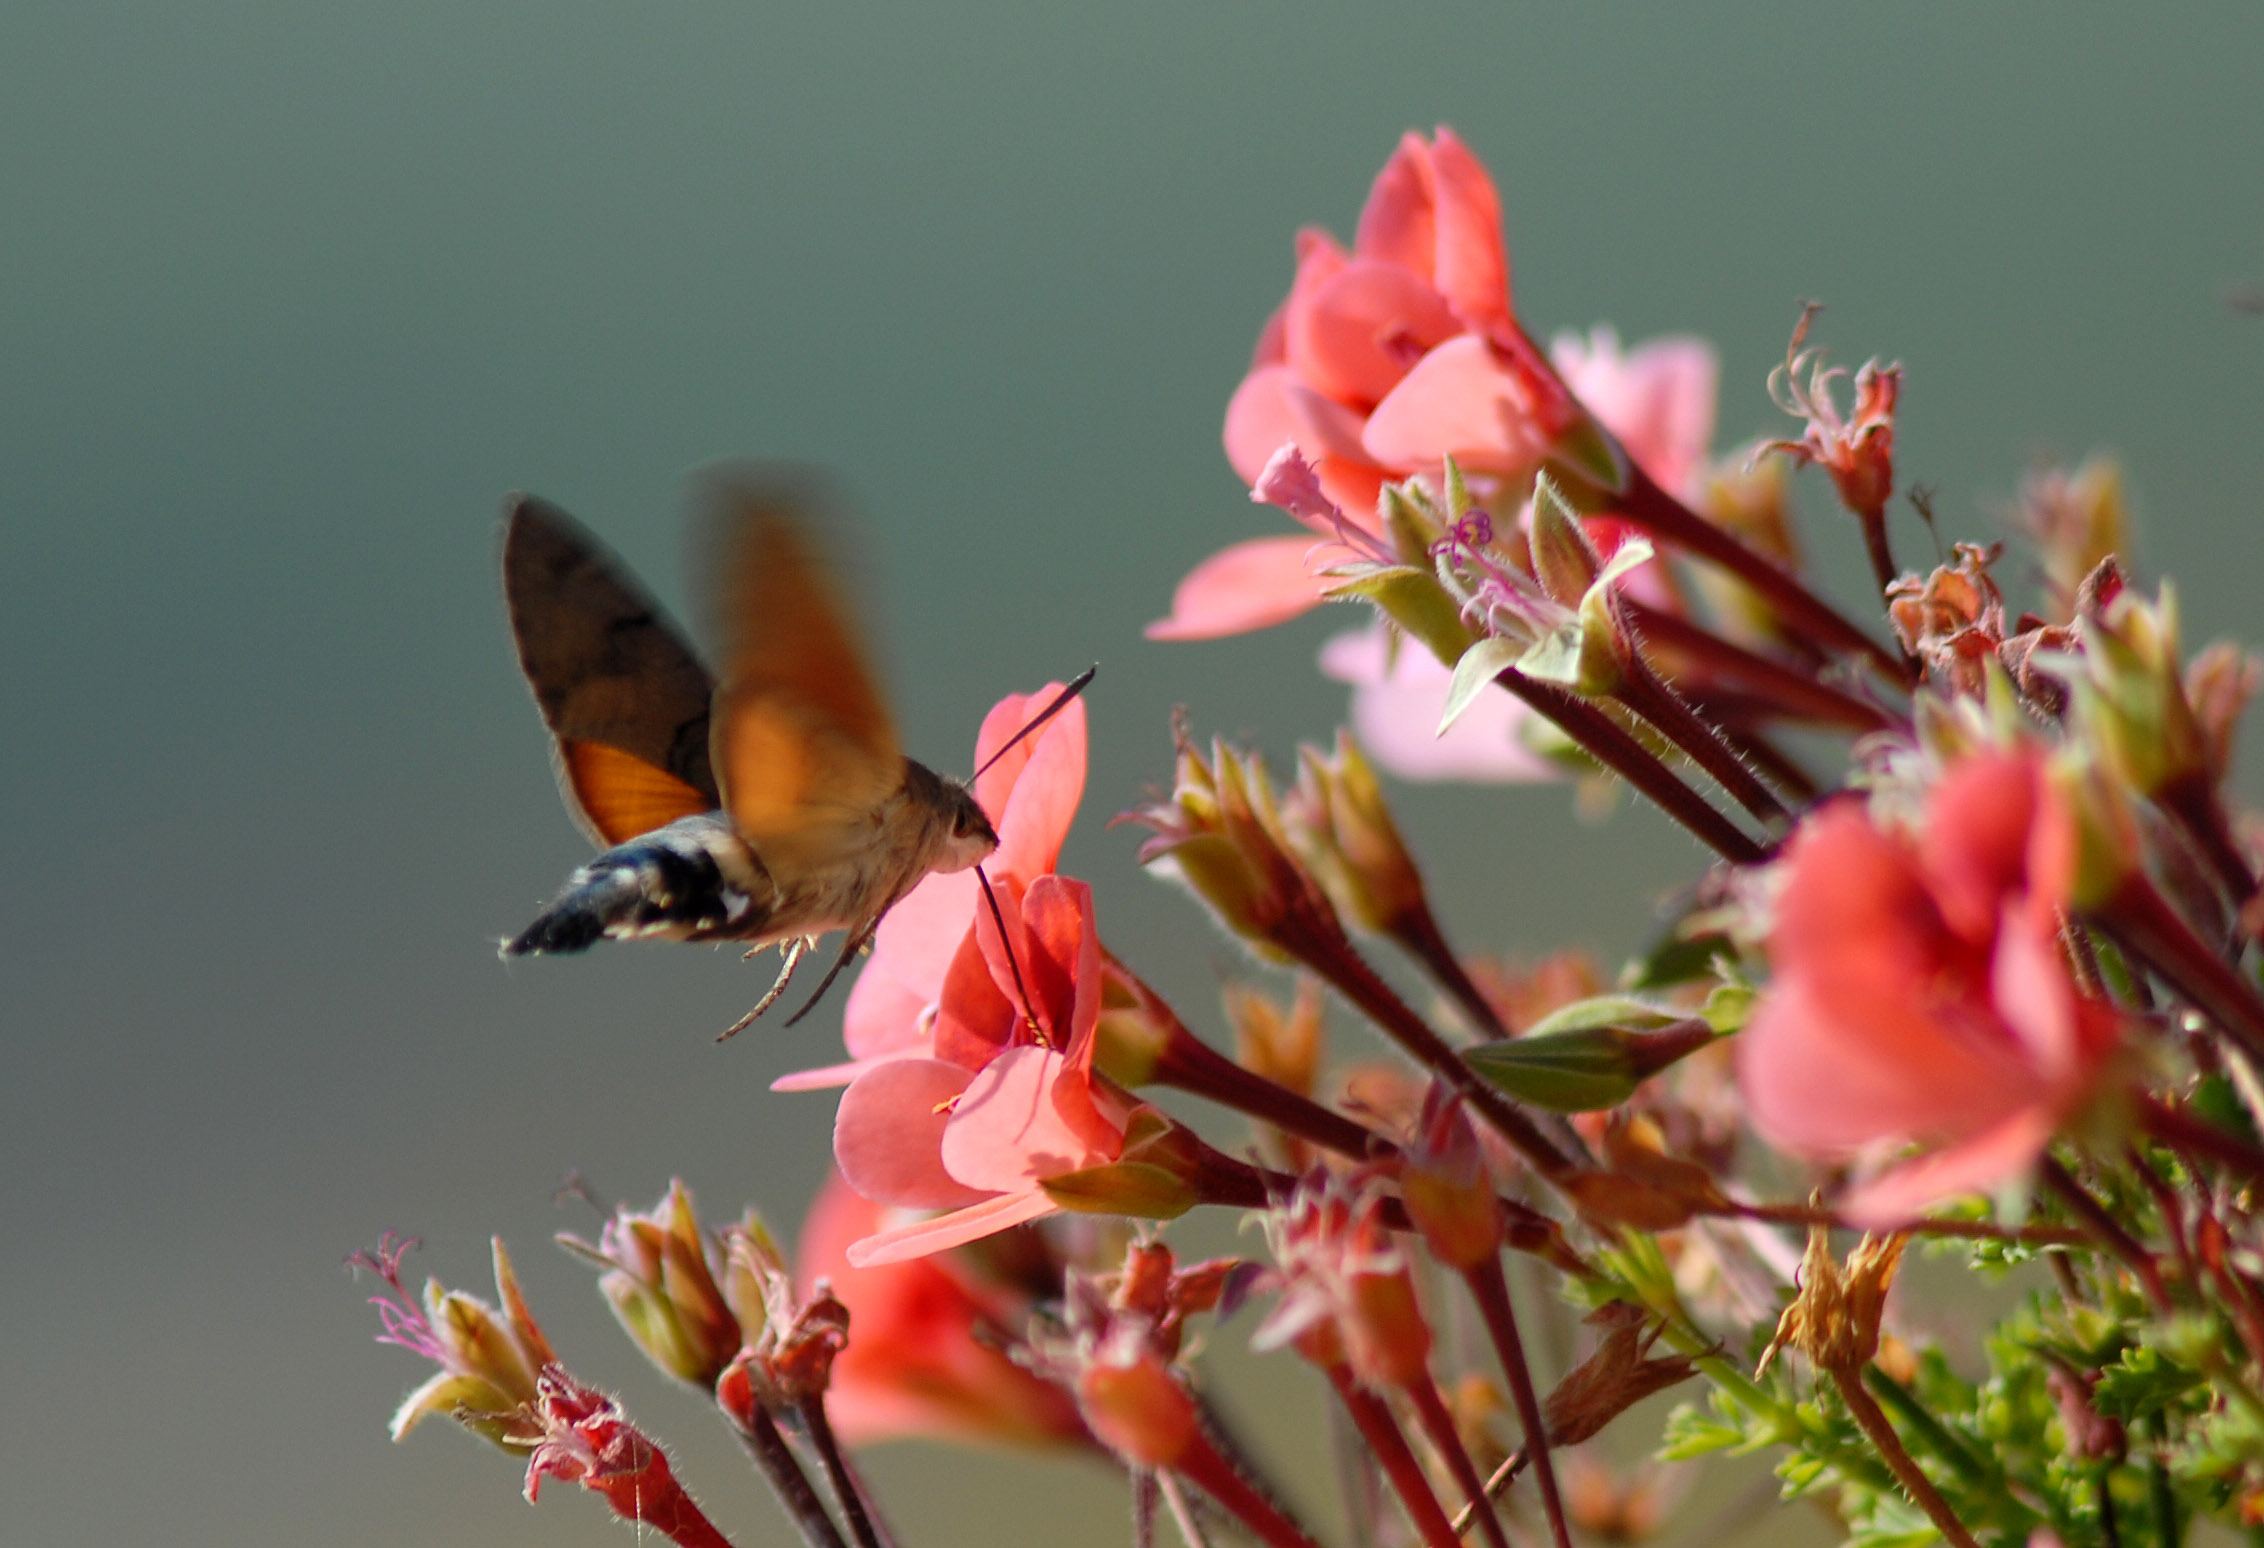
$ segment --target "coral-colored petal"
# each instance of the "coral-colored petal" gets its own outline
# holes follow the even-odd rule
[[[1541,460],[1546,444],[1534,427],[1530,394],[1523,381],[1506,366],[1486,339],[1466,333],[1436,347],[1372,411],[1362,439],[1368,457],[1384,467],[1412,468],[1433,465],[1450,455],[1471,469],[1508,474],[1528,470]]]
[[[985,937],[995,937],[995,926],[986,907],[955,953],[939,994],[932,1045],[936,1057],[970,1071],[981,1069],[1017,1036],[1023,1014],[994,974]],[[1016,904],[1010,889],[997,898],[1002,911],[1011,918]]]
[[[914,1208],[949,1208],[973,1202],[985,1195],[953,1179],[940,1156],[952,1102],[968,1090],[969,1071],[939,1060],[906,1058],[880,1063],[859,1076],[844,1092],[835,1122],[834,1151],[842,1172],[858,1193],[874,1201]]]
[[[941,1137],[941,1162],[955,1180],[969,1187],[990,1191],[1014,1191],[1038,1179],[1075,1171],[1116,1159],[1105,1146],[1097,1146],[1063,1120],[1053,1099],[1052,1086],[1067,1064],[1061,1052],[1026,1045],[1004,1051],[970,1081]]]
[[[1443,735],[1437,733],[1453,674],[1421,645],[1402,639],[1394,660],[1387,628],[1379,622],[1364,629],[1334,636],[1321,648],[1320,667],[1327,676],[1353,685],[1352,722],[1363,745],[1378,765],[1403,778],[1422,781],[1525,782],[1557,778],[1557,767],[1525,745],[1519,731],[1531,714],[1523,702],[1504,691],[1482,694]]]
[[[1147,638],[1162,640],[1196,640],[1218,638],[1269,627],[1299,616],[1321,602],[1320,585],[1307,563],[1316,543],[1305,535],[1254,539],[1233,545],[1200,564],[1175,589],[1171,615],[1147,626]]]
[[[1286,340],[1288,364],[1316,391],[1335,400],[1374,402],[1385,396],[1420,355],[1461,331],[1462,325],[1437,291],[1424,278],[1398,265],[1358,259],[1333,277],[1291,321]]]
[[[1407,132],[1373,183],[1359,219],[1353,250],[1357,257],[1375,259],[1405,267],[1427,281],[1434,277],[1434,260],[1437,247],[1431,148],[1418,133]]]
[[[1920,861],[1935,899],[1952,927],[1968,939],[1985,943],[1996,929],[2002,898],[2025,887],[2031,830],[2044,793],[2043,770],[2036,756],[2010,753],[1979,753],[1956,761],[1930,793],[1919,843]]]
[[[1332,458],[1364,464],[1368,459],[1362,443],[1363,422],[1359,412],[1320,394],[1289,365],[1263,367],[1247,375],[1229,402],[1222,436],[1229,461],[1246,484],[1255,484],[1268,463],[1284,444],[1295,444],[1306,457],[1317,464]]]
[[[908,1056],[903,1054],[885,1054],[872,1058],[855,1060],[788,1073],[776,1078],[768,1089],[776,1093],[796,1093],[844,1088],[868,1070],[896,1058]]]
[[[998,825],[1000,841],[996,870],[1029,880],[1054,869],[1081,800],[1088,772],[1087,712],[1081,700],[1068,705],[1039,736]]]
[[[1851,1193],[1842,1203],[1842,1212],[1852,1225],[1865,1229],[1884,1229],[1910,1222],[1930,1206],[1964,1194],[1989,1191],[2021,1174],[2034,1164],[2052,1137],[2057,1123],[2055,1112],[2039,1105],[2021,1108],[1996,1125],[1957,1144],[1897,1166]]]
[[[921,1257],[982,1238],[1055,1212],[1056,1207],[1042,1191],[998,1195],[938,1217],[884,1230],[851,1245],[846,1252],[847,1261],[855,1267],[872,1267]]]
[[[1431,154],[1435,210],[1435,260],[1431,278],[1437,289],[1467,324],[1481,328],[1511,320],[1509,263],[1503,235],[1500,199],[1493,181],[1475,155],[1450,129],[1439,127]]]

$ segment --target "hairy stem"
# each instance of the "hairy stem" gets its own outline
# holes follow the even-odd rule
[[[1523,1432],[1524,1450],[1532,1457],[1556,1548],[1570,1548],[1570,1534],[1550,1454],[1547,1426],[1525,1353],[1499,1258],[1493,1256],[1465,1270],[1465,1278],[1478,1305],[1511,1390]]]
[[[750,1423],[742,1425],[735,1417],[729,1418],[732,1430],[766,1477],[783,1508],[799,1530],[807,1548],[848,1548],[811,1482],[770,1415],[758,1406],[753,1411]]]
[[[1888,1419],[1864,1386],[1859,1367],[1840,1367],[1829,1372],[1852,1417],[1913,1502],[1920,1507],[1954,1548],[1980,1548],[1977,1542],[1904,1447]]]

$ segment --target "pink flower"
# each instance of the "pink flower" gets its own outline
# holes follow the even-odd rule
[[[1372,535],[1381,483],[1456,458],[1473,473],[1515,474],[1535,467],[1579,411],[1513,316],[1498,194],[1484,167],[1452,131],[1441,127],[1433,139],[1407,134],[1371,188],[1349,253],[1323,231],[1302,232],[1291,293],[1262,333],[1252,366],[1228,405],[1224,436],[1229,461],[1247,484],[1257,485],[1276,453],[1293,444],[1311,465],[1320,488],[1351,524]],[[1149,627],[1151,638],[1201,639],[1262,628],[1298,615],[1321,599],[1318,572],[1340,557],[1302,537],[1271,537],[1235,544],[1198,567],[1178,588],[1169,617]]]
[[[1719,364],[1711,344],[1691,335],[1668,335],[1650,339],[1623,353],[1616,331],[1602,324],[1587,334],[1560,333],[1551,341],[1550,359],[1575,397],[1617,439],[1635,463],[1663,489],[1688,499],[1713,443]]]
[[[1364,747],[1378,764],[1405,779],[1486,782],[1540,781],[1555,777],[1556,769],[1523,742],[1520,730],[1532,713],[1513,695],[1498,692],[1482,695],[1442,734],[1439,729],[1453,673],[1420,644],[1400,638],[1381,620],[1332,638],[1321,648],[1320,665],[1326,676],[1352,685],[1351,722]]]
[[[835,1156],[852,1188],[875,1202],[950,1212],[883,1231],[848,1248],[849,1262],[862,1266],[924,1255],[1039,1218],[1058,1208],[1042,1186],[1047,1180],[1119,1160],[1136,1103],[1095,1077],[1092,1066],[1102,984],[1101,956],[1089,885],[1048,874],[1032,882],[1022,900],[1001,896],[1006,932],[981,915],[971,950],[963,947],[947,974],[937,1015],[937,1058],[900,1057],[869,1066],[845,1091],[835,1124]]]
[[[839,1438],[853,1446],[893,1438],[915,1437],[1042,1446],[1090,1444],[1070,1393],[1017,1364],[1000,1346],[1002,1335],[1024,1325],[1034,1302],[1018,1287],[1032,1276],[985,1272],[954,1253],[866,1267],[849,1262],[849,1246],[883,1228],[889,1209],[861,1197],[836,1173],[820,1191],[801,1233],[798,1272],[807,1295],[825,1281],[851,1314],[849,1343],[834,1359],[825,1406]]]
[[[1756,1129],[1778,1148],[1810,1158],[1874,1160],[1914,1143],[1925,1152],[1871,1177],[1845,1203],[1849,1220],[1866,1227],[1894,1224],[1947,1197],[1993,1187],[2021,1174],[2091,1094],[2119,1038],[2119,1020],[2106,1005],[2081,996],[2056,950],[2056,927],[2072,864],[2070,823],[2035,753],[1976,754],[1953,767],[1933,789],[1916,836],[1883,830],[1854,802],[1829,805],[1804,824],[1791,845],[1769,949],[1776,977],[1737,1044],[1739,1079]]]
[[[794,1091],[840,1087],[877,1061],[930,1052],[938,1003],[952,962],[971,944],[976,915],[986,912],[973,870],[930,875],[890,911],[879,927],[873,951],[849,994],[844,1014],[844,1038],[851,1062],[790,1074],[774,1083],[773,1090]],[[1018,896],[1036,878],[1052,871],[1081,799],[1087,768],[1087,723],[1083,701],[1074,701],[976,780],[973,790],[999,837],[999,847],[982,867],[1002,896]],[[992,708],[978,734],[975,766],[982,767],[1062,686],[1050,683],[1031,695],[1007,695]]]

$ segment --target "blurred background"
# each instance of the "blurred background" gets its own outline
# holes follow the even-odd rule
[[[0,15],[0,753],[14,860],[1,900],[0,1537],[12,1544],[603,1543],[625,1531],[568,1489],[526,1508],[511,1463],[441,1426],[389,1448],[382,1423],[420,1368],[369,1341],[374,1322],[339,1260],[389,1227],[427,1239],[411,1267],[480,1289],[491,1231],[515,1244],[537,1311],[580,1371],[621,1391],[740,1542],[783,1542],[785,1525],[698,1405],[645,1371],[549,1233],[591,1221],[550,1201],[569,1166],[605,1196],[648,1201],[680,1174],[717,1218],[752,1200],[790,1229],[824,1166],[831,1102],[764,1091],[774,1074],[832,1058],[839,1014],[712,1043],[769,975],[729,953],[654,947],[503,967],[493,949],[586,853],[553,792],[538,722],[512,662],[494,571],[498,502],[516,487],[561,501],[679,601],[682,475],[718,456],[785,455],[837,464],[862,497],[868,597],[909,751],[963,773],[985,707],[1092,661],[1093,781],[1065,866],[1093,881],[1109,938],[1209,1029],[1232,952],[1102,824],[1169,771],[1169,708],[1285,755],[1343,713],[1312,660],[1334,617],[1217,645],[1143,642],[1183,571],[1228,540],[1267,530],[1220,454],[1220,415],[1308,222],[1348,235],[1369,181],[1404,128],[1452,123],[1503,184],[1519,308],[1536,335],[1610,320],[1628,340],[1689,329],[1722,350],[1721,444],[1786,428],[1762,390],[1805,297],[1830,302],[1818,335],[1849,366],[1876,351],[1908,366],[1897,461],[1957,534],[1992,533],[2023,470],[2106,446],[2128,459],[2147,574],[2178,576],[2191,639],[2261,631],[2264,323],[2234,303],[2264,275],[2264,14],[2237,7],[1873,9],[1182,3],[1051,5],[63,4],[17,0]],[[1398,790],[1400,809],[1461,945],[1529,956],[1578,940],[1623,952],[1699,855],[1642,810],[1584,826],[1566,788]],[[896,1448],[874,1459],[908,1544],[1125,1541],[1121,1494],[1098,1469]],[[1807,485],[1811,540],[1843,583],[1861,575],[1856,536]]]

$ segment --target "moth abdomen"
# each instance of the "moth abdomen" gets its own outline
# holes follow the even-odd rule
[[[720,812],[683,819],[605,851],[575,871],[560,894],[527,928],[501,948],[504,956],[575,953],[603,939],[740,937],[760,932],[771,910],[767,880],[757,862]]]

